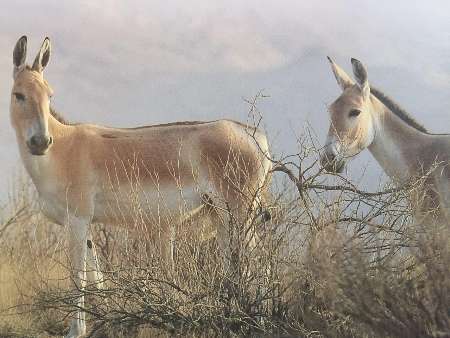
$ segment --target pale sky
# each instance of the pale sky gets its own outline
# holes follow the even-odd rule
[[[54,106],[68,119],[75,122],[89,122],[123,127],[182,120],[203,120],[229,118],[246,121],[249,106],[242,99],[251,97],[261,90],[269,96],[260,106],[264,114],[264,121],[275,153],[295,151],[295,134],[301,131],[306,121],[310,122],[323,142],[329,124],[326,108],[338,95],[339,91],[326,59],[329,54],[350,73],[350,57],[357,57],[368,67],[370,82],[384,90],[399,102],[432,132],[450,132],[450,4],[446,1],[371,1],[367,0],[317,1],[304,0],[278,1],[255,0],[197,1],[31,1],[1,1],[0,22],[0,154],[2,162],[0,169],[0,202],[3,198],[13,171],[21,167],[14,133],[9,121],[9,104],[12,79],[12,50],[17,39],[24,34],[29,37],[28,62],[32,62],[44,37],[49,36],[52,42],[52,56],[45,75],[55,91]],[[380,169],[370,155],[366,154],[349,166],[349,175],[358,175],[361,165],[370,161],[369,176],[379,175]]]

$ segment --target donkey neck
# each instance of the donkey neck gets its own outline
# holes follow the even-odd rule
[[[375,133],[374,140],[368,148],[372,154],[388,176],[395,181],[400,182],[404,182],[414,175],[417,168],[417,159],[421,152],[429,141],[429,135],[423,133],[419,131],[405,122],[391,111],[385,105],[372,95],[371,97],[373,109],[373,114]]]

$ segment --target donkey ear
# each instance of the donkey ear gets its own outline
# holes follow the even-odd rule
[[[42,72],[47,65],[49,61],[51,52],[51,48],[50,39],[46,37],[43,42],[38,54],[37,55],[35,59],[33,64],[32,69],[39,72]]]
[[[354,82],[341,67],[339,67],[328,55],[327,58],[331,65],[332,70],[338,83],[342,90],[344,90],[354,84]]]
[[[27,49],[27,38],[26,36],[22,36],[17,42],[14,49],[13,54],[13,63],[16,70],[25,64]]]
[[[363,96],[368,96],[370,93],[370,88],[368,80],[368,76],[366,68],[360,61],[352,57],[351,61],[354,75],[357,83],[362,92]]]

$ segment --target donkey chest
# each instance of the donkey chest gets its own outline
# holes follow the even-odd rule
[[[36,189],[38,193],[41,207],[41,211],[49,218],[59,224],[63,224],[68,212],[74,209],[71,207],[67,192],[69,190],[62,183],[55,179],[41,179],[35,183]]]
[[[63,223],[67,213],[80,208],[81,204],[77,202],[77,196],[83,197],[84,200],[88,200],[88,191],[81,191],[83,186],[90,186],[87,184],[81,184],[77,181],[70,180],[68,175],[63,172],[58,171],[54,161],[48,156],[42,156],[30,159],[24,163],[29,174],[38,193],[42,211],[49,218],[58,223]],[[82,198],[78,198],[80,203]],[[89,178],[87,174],[86,179]]]
[[[30,176],[39,194],[40,198],[51,198],[56,196],[54,195],[60,194],[65,184],[64,180],[57,176],[55,171],[48,156],[39,157],[30,159],[24,163],[28,173]]]

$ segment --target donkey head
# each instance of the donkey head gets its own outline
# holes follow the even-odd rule
[[[25,64],[27,48],[27,36],[22,36],[16,43],[13,53],[13,76],[14,82],[12,90],[10,108],[11,120],[12,124],[16,131],[18,139],[26,144],[29,151],[32,155],[44,155],[52,145],[53,139],[49,132],[48,124],[48,120],[50,113],[50,99],[52,95],[52,90],[46,81],[43,76],[43,71],[49,62],[51,51],[50,39],[45,38],[41,47],[31,67]]]
[[[370,90],[366,69],[360,61],[352,58],[353,73],[356,79],[356,83],[337,65],[329,58],[328,58],[337,81],[343,92],[329,107],[331,122],[323,154],[321,158],[321,164],[328,172],[342,172],[347,159],[356,155],[372,143],[374,136],[374,126]]]

